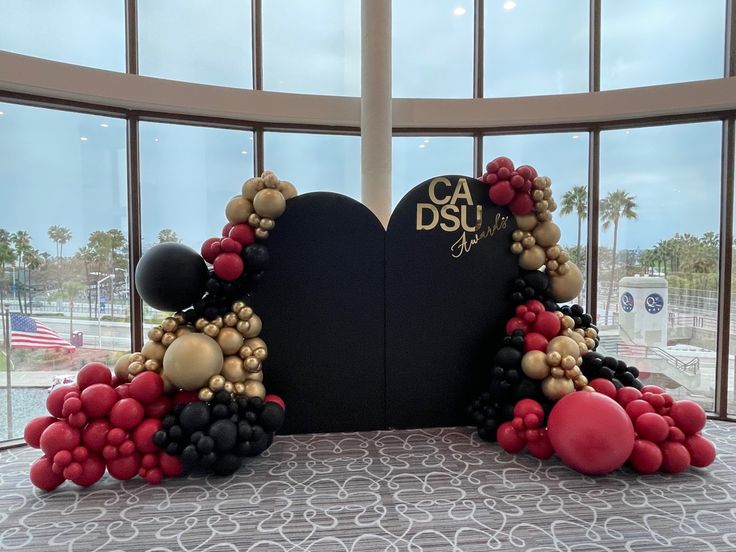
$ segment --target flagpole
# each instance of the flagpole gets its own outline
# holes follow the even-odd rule
[[[3,322],[4,326],[3,330],[5,343],[6,373],[6,401],[7,423],[8,432],[7,436],[8,440],[13,438],[12,409],[11,365],[10,354],[10,326],[9,313],[6,308],[3,313]]]

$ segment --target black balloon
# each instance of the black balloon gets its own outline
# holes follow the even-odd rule
[[[221,453],[230,451],[235,445],[237,438],[237,429],[235,424],[229,420],[220,419],[214,422],[210,427],[208,431],[209,436],[213,439],[216,450]]]
[[[180,415],[180,424],[187,432],[194,432],[206,428],[210,422],[210,409],[207,404],[199,401],[194,401],[185,406]]]
[[[242,254],[242,258],[244,262],[245,270],[249,273],[256,273],[263,270],[267,265],[269,258],[268,249],[262,244],[257,243],[249,245],[245,248]]]
[[[268,432],[274,432],[278,430],[284,422],[285,414],[283,409],[275,402],[269,402],[265,404],[261,413],[261,424],[264,430]]]
[[[196,251],[182,244],[174,243],[163,243],[154,246],[142,256],[135,270],[135,282],[137,290],[144,302],[156,309],[166,311],[176,311],[188,307],[203,296],[209,275],[205,261]]]

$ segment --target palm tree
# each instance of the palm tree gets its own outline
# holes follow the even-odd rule
[[[30,235],[25,231],[19,230],[10,236],[10,239],[14,246],[17,259],[22,270],[23,279],[26,283],[27,254],[32,250]],[[26,312],[21,301],[21,294],[17,291],[20,287],[20,280],[16,285],[16,295],[18,300],[19,312]]]
[[[605,311],[606,321],[608,318],[615,276],[617,245],[617,238],[619,223],[622,217],[626,219],[634,220],[637,218],[635,197],[629,195],[625,190],[617,190],[608,193],[606,197],[601,200],[600,207],[600,217],[603,224],[603,228],[607,230],[613,224],[613,233],[612,256],[609,288],[608,293]]]
[[[580,260],[582,258],[581,253],[581,232],[582,220],[587,218],[587,198],[588,200],[587,186],[581,185],[572,188],[565,193],[562,198],[560,216],[568,215],[574,212],[577,216],[578,220],[577,235],[576,259]]]
[[[166,242],[182,243],[177,234],[174,230],[167,228],[163,228],[158,234],[158,243],[168,243]]]
[[[15,254],[9,242],[3,241],[0,235],[0,313],[4,314],[5,310],[4,302],[5,298],[4,296],[6,283],[5,280],[5,275],[6,265],[13,264],[16,258]]]
[[[77,280],[67,280],[62,285],[61,290],[56,294],[56,298],[67,301],[69,302],[70,316],[70,341],[73,334],[73,321],[74,301],[86,288],[85,284]]]
[[[49,228],[47,233],[50,239],[56,243],[56,251],[57,261],[61,259],[63,251],[63,245],[69,242],[72,236],[71,231],[65,227],[57,225],[54,225]]]

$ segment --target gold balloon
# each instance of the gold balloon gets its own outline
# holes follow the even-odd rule
[[[550,340],[547,349],[547,353],[558,352],[563,359],[567,356],[571,356],[575,358],[579,357],[579,348],[576,342],[571,338],[564,336],[558,336]]]
[[[267,349],[263,348],[259,348],[254,351],[254,357],[261,362],[267,359],[268,355]]]
[[[546,222],[551,221],[552,217],[552,215],[550,211],[546,211],[542,212],[538,212],[537,215],[537,219],[541,222]]]
[[[559,227],[554,222],[542,222],[533,231],[533,235],[537,243],[541,246],[546,248],[554,246],[559,242],[561,234]],[[546,210],[546,205],[545,207],[542,211]]]
[[[561,323],[564,328],[568,328],[570,329],[574,328],[575,323],[573,318],[570,316],[566,315],[561,318]]]
[[[234,328],[228,327],[226,326],[220,330],[216,338],[218,343],[222,350],[224,355],[235,355],[243,344],[244,339],[242,334]]]
[[[253,314],[249,320],[249,328],[244,334],[245,338],[250,338],[257,337],[260,333],[262,329],[262,322],[259,316]]]
[[[147,334],[149,339],[153,341],[160,341],[162,336],[163,336],[163,330],[159,327],[154,327],[149,330],[148,334]]]
[[[250,216],[253,212],[253,203],[241,195],[232,198],[228,203],[225,209],[225,215],[228,221],[233,224],[238,224],[247,222]]]
[[[171,383],[183,390],[196,390],[206,385],[210,377],[219,373],[223,364],[223,356],[222,351],[216,341],[206,335],[198,333],[192,333],[177,339],[167,350],[163,360],[164,374]]]
[[[526,249],[528,249],[532,247],[536,244],[535,239],[531,236],[525,236],[521,241],[522,246]]]
[[[257,228],[254,232],[255,236],[259,239],[263,240],[268,238],[269,234],[269,232],[261,228]]]
[[[138,374],[144,370],[144,364],[138,361],[134,361],[136,362],[131,362],[128,367],[128,372],[129,374],[134,376]]]
[[[146,359],[144,355],[140,352],[135,352],[130,355],[129,359],[131,363],[133,362],[137,362],[144,363]]]
[[[526,215],[520,215],[515,217],[517,226],[520,230],[525,231],[531,232],[535,228],[538,223],[536,217],[532,214],[528,214]]]
[[[276,219],[282,215],[285,210],[286,205],[286,201],[280,190],[270,189],[264,189],[258,192],[253,200],[253,206],[256,212],[259,216],[272,219]]]
[[[512,240],[516,242],[520,242],[523,238],[525,234],[522,230],[516,229],[512,234]]]
[[[154,341],[149,341],[142,348],[141,352],[147,359],[151,359],[161,362],[166,351],[166,347],[161,343]]]
[[[225,326],[232,327],[236,326],[238,319],[237,315],[233,312],[228,312],[223,318],[223,322]]]
[[[240,357],[244,359],[253,355],[253,351],[248,345],[244,345],[239,351],[238,353]]]
[[[237,331],[244,335],[249,331],[250,327],[250,322],[248,321],[244,321],[240,320],[236,325],[236,327]]]
[[[245,396],[249,398],[254,397],[258,397],[262,398],[265,397],[266,392],[265,388],[263,384],[259,382],[251,380],[248,380],[244,385],[244,390]]]
[[[543,212],[548,210],[548,203],[545,199],[541,201],[535,203],[535,208],[537,212]]]
[[[536,350],[532,350],[524,354],[522,358],[521,365],[523,371],[529,378],[540,380],[546,378],[549,374],[550,369],[548,365],[545,353]]]
[[[253,200],[258,191],[263,188],[263,180],[259,177],[249,178],[243,185],[242,188],[242,196],[246,199]]]
[[[223,388],[227,393],[232,394],[234,391],[234,387],[232,382],[226,381],[223,387]]]
[[[543,190],[535,189],[532,194],[532,198],[534,202],[538,202],[544,199],[545,199]]]
[[[558,258],[558,262],[561,264],[565,264],[566,263],[570,260],[569,253],[566,251],[562,250]]]
[[[258,228],[260,223],[261,218],[258,214],[254,213],[252,213],[248,218],[248,224],[254,228]]]
[[[262,177],[264,184],[264,186],[271,189],[278,189],[280,182],[277,176],[271,171],[265,171],[262,173]]]
[[[217,374],[210,378],[208,383],[208,387],[214,391],[218,391],[223,388],[226,381],[224,375]]]
[[[157,372],[160,370],[161,366],[160,362],[158,360],[150,359],[144,363],[144,369],[148,371],[153,371]]]
[[[565,373],[563,369],[559,367],[552,367],[550,371],[550,376],[554,378],[559,378],[564,377]]]
[[[233,382],[240,382],[245,381],[246,374],[243,368],[243,361],[238,355],[232,355],[225,357],[221,373],[225,378],[227,380]]]
[[[530,270],[536,270],[545,264],[546,258],[544,250],[539,245],[535,245],[530,248],[522,252],[519,258],[519,264],[523,269]]]
[[[575,391],[575,387],[572,381],[567,378],[553,378],[551,377],[546,379],[542,383],[542,391],[545,396],[551,400],[555,401],[560,399],[566,395]]]
[[[520,255],[524,250],[522,244],[518,242],[514,242],[511,246],[510,249],[512,253],[516,255]]]
[[[246,377],[246,381],[253,381],[262,382],[263,380],[263,372],[259,370],[260,371],[249,373],[248,373]]]
[[[552,190],[549,188],[547,188],[543,190],[543,199],[550,200],[552,197]]]
[[[585,339],[585,343],[588,349],[591,350],[595,348],[595,343],[594,339],[586,337]]]
[[[273,219],[267,218],[262,218],[259,224],[259,227],[264,230],[273,230],[275,227],[275,222]]]
[[[570,269],[569,268],[567,265],[567,263],[563,264],[560,264],[557,271],[559,275],[564,275],[568,273]]]
[[[565,370],[570,370],[575,367],[576,367],[576,356],[568,356],[570,355],[563,357],[561,361],[561,367]]]
[[[180,326],[175,333],[176,337],[179,337],[188,334],[193,333],[194,329],[190,326]]]
[[[242,308],[246,307],[246,304],[242,301],[237,301],[235,302],[234,302],[231,309],[233,312],[237,314]]]
[[[282,180],[279,185],[279,189],[286,200],[290,199],[297,196],[298,192],[294,185],[287,181]]]
[[[555,260],[558,258],[561,251],[559,246],[555,245],[550,247],[545,251],[545,252],[548,259]]]
[[[200,401],[208,401],[212,399],[214,395],[213,391],[208,388],[204,388],[199,391],[198,397]]]
[[[202,331],[209,323],[209,321],[204,318],[199,318],[195,323],[195,328],[200,331]]]
[[[171,345],[177,338],[176,334],[170,332],[166,332],[162,337],[161,341],[161,345],[165,347],[167,347]]]
[[[543,176],[537,176],[533,181],[533,188],[536,189],[543,189],[546,187],[546,183]]]
[[[186,323],[186,319],[183,313],[181,312],[176,312],[173,317],[179,326],[187,324]]]
[[[261,367],[260,361],[254,356],[250,356],[243,361],[243,365],[248,372],[253,372],[260,371]]]
[[[212,338],[214,338],[218,336],[220,329],[214,324],[210,323],[206,325],[202,331],[203,333]]]
[[[165,393],[169,394],[176,390],[173,384],[167,379],[162,375],[162,380],[164,385],[163,389]]]
[[[128,367],[130,363],[130,358],[131,354],[128,353],[121,356],[116,362],[114,366],[114,372],[118,379],[122,381],[127,381],[128,373]]]
[[[241,320],[248,320],[254,314],[252,308],[245,306],[243,307],[237,311],[238,317]]]
[[[161,329],[165,332],[174,332],[178,328],[178,324],[176,320],[172,317],[167,317],[161,324]]]
[[[578,267],[573,262],[567,262],[558,268],[558,273],[550,277],[550,287],[554,300],[560,303],[570,301],[579,295],[583,285],[583,277]],[[570,268],[564,275],[562,271],[564,265]]]
[[[223,320],[221,316],[217,316],[211,323],[218,327],[218,328],[222,328],[224,324]]]
[[[562,358],[559,352],[554,351],[552,352],[551,352],[546,355],[547,363],[551,366],[559,366],[561,362]]]
[[[546,267],[548,271],[552,272],[556,271],[559,265],[558,265],[557,261],[553,260],[549,260],[546,264]]]
[[[234,390],[235,394],[240,395],[244,395],[245,391],[245,387],[243,383],[237,382],[234,385]]]

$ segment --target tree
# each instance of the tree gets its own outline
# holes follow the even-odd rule
[[[621,218],[633,220],[637,218],[635,197],[630,195],[625,190],[617,190],[608,193],[606,197],[601,200],[600,207],[600,218],[603,223],[603,228],[607,230],[613,224],[613,236],[611,266],[609,287],[605,311],[606,321],[608,318],[615,276],[617,245],[617,237],[619,225]]]
[[[72,236],[71,231],[65,227],[57,225],[54,225],[49,228],[47,233],[50,239],[55,242],[56,248],[56,252],[57,262],[61,259],[63,251],[63,245],[69,242]]]
[[[30,235],[25,231],[19,230],[10,236],[11,241],[15,249],[16,257],[21,267],[23,279],[27,283],[26,275],[27,261],[27,255],[32,249]],[[25,313],[24,305],[21,301],[22,296],[26,295],[19,292],[21,285],[21,279],[19,278],[16,284],[16,295],[20,312]]]
[[[587,186],[582,185],[576,186],[567,191],[562,197],[560,215],[563,216],[568,215],[574,212],[577,216],[578,220],[577,233],[576,260],[582,259],[581,250],[581,234],[582,220],[587,218],[587,198],[588,200]]]
[[[158,243],[166,243],[168,242],[181,243],[181,239],[180,239],[177,234],[174,230],[167,228],[163,228],[158,234]]]
[[[107,231],[96,231],[90,234],[87,246],[91,257],[97,266],[99,274],[113,274],[116,268],[127,269],[128,263],[128,256],[127,241],[123,233],[118,229],[112,229]],[[113,295],[114,289],[114,279],[110,280],[110,316],[114,315],[114,299]],[[99,296],[97,299],[99,308]]]
[[[5,313],[5,307],[4,303],[5,297],[5,289],[6,285],[5,276],[6,266],[14,263],[16,259],[15,253],[10,243],[9,234],[4,230],[0,228],[0,313]]]
[[[75,300],[86,288],[85,284],[78,280],[68,280],[63,283],[61,289],[57,292],[56,297],[69,303],[70,319],[70,341],[73,334],[73,320],[74,304]]]

